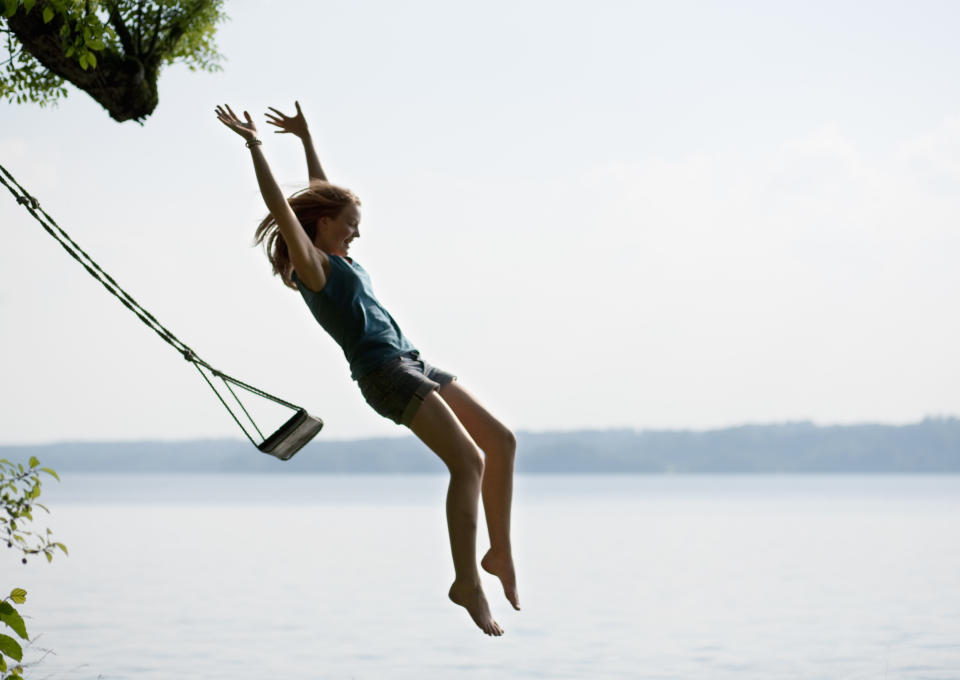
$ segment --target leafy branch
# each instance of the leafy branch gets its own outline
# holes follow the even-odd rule
[[[0,518],[0,541],[5,538],[8,548],[20,550],[22,563],[27,563],[27,555],[44,554],[48,562],[52,561],[55,551],[59,549],[66,555],[68,551],[64,544],[52,540],[49,528],[42,534],[26,529],[32,525],[34,508],[50,511],[37,501],[42,489],[41,473],[60,480],[53,468],[41,467],[37,457],[31,457],[27,467],[19,463],[15,464],[5,459],[0,459],[0,509],[4,514]],[[20,642],[12,636],[0,633],[0,680],[20,680],[23,676],[23,649]],[[30,641],[23,618],[14,605],[25,604],[27,592],[20,588],[14,588],[7,597],[0,600],[0,622],[21,640]]]
[[[184,62],[191,70],[218,71],[221,57],[213,43],[216,26],[227,18],[221,9],[223,0],[0,0],[0,32],[8,34],[5,43],[7,58],[0,51],[0,97],[18,103],[29,101],[45,106],[67,95],[64,82],[70,82],[93,97],[118,121],[133,119],[140,121],[152,112],[158,103],[157,80],[163,66]]]
[[[28,469],[21,464],[14,464],[4,459],[0,459],[0,499],[6,516],[0,516],[0,540],[5,540],[8,548],[17,548],[23,553],[22,562],[27,563],[27,555],[44,554],[48,562],[52,561],[54,552],[57,548],[67,555],[66,545],[51,540],[52,531],[48,528],[44,535],[26,529],[24,519],[32,522],[34,507],[50,512],[45,506],[36,501],[41,492],[40,472],[52,476],[59,481],[57,473],[50,468],[40,467],[36,457],[31,457]]]

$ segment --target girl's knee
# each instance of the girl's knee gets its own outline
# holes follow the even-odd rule
[[[512,461],[514,459],[517,446],[516,438],[513,432],[508,428],[498,423],[497,427],[492,440],[485,451],[486,454],[508,459]]]
[[[484,467],[484,460],[479,450],[475,449],[465,449],[454,456],[448,466],[450,470],[451,474],[462,475],[478,479],[482,478]]]
[[[504,449],[509,452],[511,458],[515,454],[517,446],[517,442],[515,434],[508,428],[504,427],[502,435],[502,444]]]

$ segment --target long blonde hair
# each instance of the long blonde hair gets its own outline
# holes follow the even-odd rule
[[[351,204],[359,206],[360,202],[357,196],[347,189],[319,180],[312,180],[308,187],[290,196],[287,201],[311,242],[315,240],[318,219],[322,217],[336,218],[345,207]],[[279,275],[287,287],[297,289],[292,279],[293,267],[287,245],[272,214],[268,214],[259,224],[255,233],[254,245],[263,245],[275,275]]]

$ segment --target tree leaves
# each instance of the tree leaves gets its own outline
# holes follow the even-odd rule
[[[32,510],[41,492],[41,472],[59,478],[52,469],[40,467],[40,461],[35,457],[30,457],[27,469],[21,464],[15,464],[5,459],[0,459],[0,540],[5,540],[8,547],[18,549],[24,556],[41,553],[51,562],[57,548],[67,555],[67,546],[51,540],[51,531],[48,527],[43,535],[27,530],[32,520]],[[0,601],[0,623],[23,640],[29,640],[24,620],[13,604],[21,605],[26,602],[27,591],[21,588],[13,588],[8,596]],[[22,677],[22,662],[23,651],[19,642],[11,636],[0,633],[0,676],[6,680]],[[8,665],[6,657],[18,663],[7,673]],[[28,560],[22,557],[24,563]]]
[[[14,548],[25,556],[43,553],[49,563],[57,549],[68,555],[66,545],[52,540],[52,532],[48,529],[43,533],[32,531],[33,511],[36,506],[48,512],[45,506],[37,501],[42,491],[41,474],[47,474],[59,479],[55,472],[49,468],[40,467],[40,461],[31,456],[28,467],[5,460],[0,460],[0,541],[6,542],[9,548]],[[14,590],[11,596],[21,593],[25,596],[25,591]]]
[[[0,622],[4,623],[16,633],[21,639],[28,640],[28,636],[23,619],[14,607],[6,602],[0,602]]]
[[[7,22],[7,60],[0,59],[0,97],[16,103],[33,102],[45,106],[67,95],[64,79],[85,91],[105,107],[116,120],[143,119],[153,111],[157,103],[156,83],[162,66],[184,62],[190,70],[218,71],[221,57],[213,43],[217,24],[227,19],[221,8],[224,0],[114,0],[110,2],[50,0],[41,4],[41,17],[25,20],[37,0],[0,0],[0,5]]]
[[[0,634],[0,653],[1,653],[17,661],[22,661],[22,648],[16,640],[4,634]]]

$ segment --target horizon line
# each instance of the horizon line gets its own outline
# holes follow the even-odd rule
[[[761,428],[807,426],[817,429],[871,427],[905,428],[932,422],[960,422],[960,415],[928,415],[919,420],[898,423],[871,421],[864,421],[845,423],[832,423],[816,422],[811,419],[789,420],[761,422],[746,422],[738,424],[700,428],[688,427],[641,428],[620,426],[533,430],[520,428],[515,430],[515,434],[526,436],[615,432],[639,434],[650,433],[707,433],[749,428]],[[0,442],[0,448],[57,446],[62,445],[164,444],[176,444],[202,442],[219,442],[244,443],[248,441],[240,437],[214,436],[197,436],[187,438],[95,439],[62,439],[42,441],[10,442]],[[398,440],[414,436],[412,432],[404,431],[395,435],[379,435],[323,439],[322,431],[313,442],[325,442],[337,443],[382,440]]]

